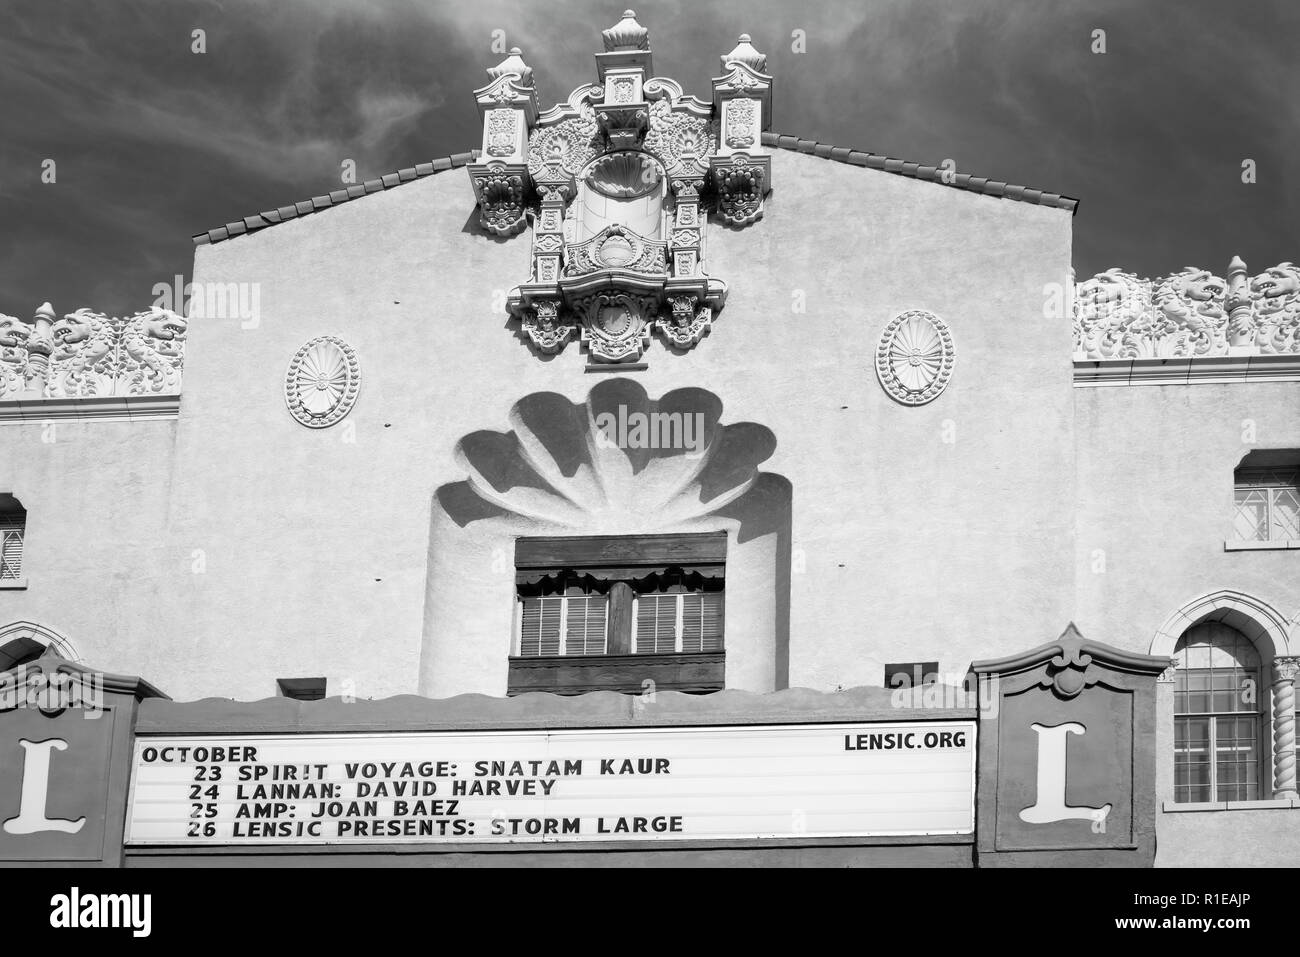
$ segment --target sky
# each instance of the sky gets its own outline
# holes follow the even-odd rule
[[[118,315],[148,308],[155,284],[191,274],[194,233],[339,188],[343,161],[354,160],[359,181],[479,146],[481,128],[471,92],[502,57],[492,44],[522,47],[545,109],[594,78],[600,31],[618,20],[624,6],[614,3],[415,0],[0,0],[0,312],[18,316],[49,299],[60,314],[83,306]],[[640,0],[636,16],[649,31],[655,69],[707,101],[720,57],[747,31],[775,77],[772,131],[931,165],[952,159],[958,171],[1075,196],[1074,265],[1080,278],[1115,265],[1149,277],[1197,264],[1222,275],[1232,255],[1242,255],[1253,274],[1282,261],[1300,261],[1300,2],[1293,0],[726,0],[714,3]],[[206,52],[194,52],[194,30],[203,30]],[[1255,183],[1242,182],[1245,161],[1253,161]]]

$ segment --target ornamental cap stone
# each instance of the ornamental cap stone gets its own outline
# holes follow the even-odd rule
[[[606,52],[649,51],[648,37],[650,32],[636,21],[634,9],[624,10],[622,19],[612,27],[602,32],[603,41]]]
[[[729,53],[720,58],[724,71],[731,62],[739,62],[757,72],[764,72],[766,68],[766,55],[759,52],[751,43],[750,34],[744,33],[739,36],[737,46]]]
[[[512,47],[506,59],[496,66],[487,68],[486,72],[495,80],[507,74],[514,75],[519,78],[519,85],[525,87],[531,86],[533,81],[533,71],[522,58],[521,47]]]
[[[50,302],[47,301],[38,306],[34,312],[34,320],[45,320],[51,322],[56,320],[56,314]]]

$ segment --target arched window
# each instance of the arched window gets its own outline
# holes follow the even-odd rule
[[[1188,629],[1178,641],[1175,651],[1177,681],[1174,702],[1175,726],[1175,801],[1181,803],[1256,800],[1260,798],[1262,771],[1261,765],[1262,693],[1260,656],[1253,643],[1242,633],[1220,622],[1204,622]]]
[[[0,672],[7,671],[35,661],[45,652],[45,646],[29,636],[21,636],[0,644]]]
[[[6,671],[31,662],[42,656],[47,648],[51,648],[63,658],[70,661],[80,661],[80,656],[67,639],[51,629],[28,621],[16,621],[0,628],[0,671]]]

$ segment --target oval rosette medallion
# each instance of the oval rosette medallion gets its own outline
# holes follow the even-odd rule
[[[933,400],[944,390],[951,376],[955,358],[952,336],[946,324],[934,314],[923,310],[910,310],[895,317],[882,332],[876,352],[876,370],[883,388],[896,400],[907,405],[921,405]]]
[[[288,366],[285,383],[285,395],[289,411],[301,424],[314,428],[323,428],[335,424],[348,414],[355,402],[361,381],[359,363],[354,350],[340,338],[333,336],[320,336],[309,341],[298,350]]]

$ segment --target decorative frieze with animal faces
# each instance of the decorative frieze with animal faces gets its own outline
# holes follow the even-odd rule
[[[187,320],[172,311],[157,307],[125,317],[111,317],[84,307],[59,318],[49,303],[44,303],[28,320],[0,314],[0,400],[76,399],[117,396],[164,396],[180,394]]]
[[[1158,279],[1141,279],[1116,267],[1076,284],[1074,306],[1075,360],[1220,357],[1238,355],[1276,355],[1300,353],[1300,268],[1287,261],[1249,279],[1245,262],[1234,257],[1224,279],[1208,270],[1191,267]]]

